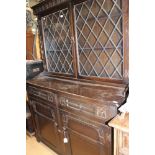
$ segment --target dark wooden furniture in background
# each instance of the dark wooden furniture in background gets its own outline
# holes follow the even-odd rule
[[[120,115],[118,115],[109,122],[109,126],[113,127],[114,129],[114,155],[129,155],[129,113],[123,113]]]
[[[26,34],[26,60],[33,60],[33,47],[34,39],[34,35],[31,31],[27,31]]]
[[[41,60],[26,60],[26,80],[31,79],[36,76],[43,71],[43,64]],[[26,130],[27,134],[31,136],[34,135],[34,124],[32,116],[29,105],[28,102],[29,104],[28,96],[26,96]]]
[[[32,32],[30,27],[30,30],[27,30],[26,35],[26,60],[41,60],[41,56],[40,49],[39,40],[38,33],[34,34]]]
[[[118,108],[127,101],[128,89],[128,0],[90,0],[86,1],[82,0],[46,0],[32,7],[34,13],[38,18],[38,22],[41,49],[43,54],[44,72],[35,78],[27,81],[27,89],[30,105],[34,120],[37,140],[42,141],[54,150],[61,155],[111,155],[113,151],[113,135],[112,128],[107,125],[108,121],[118,114]]]

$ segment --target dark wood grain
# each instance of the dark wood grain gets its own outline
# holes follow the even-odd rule
[[[74,7],[72,3],[70,3],[69,9],[70,15],[70,19],[71,27],[70,25],[71,29],[71,33],[72,45],[73,61],[74,69],[75,73],[74,71],[75,77],[76,78],[78,78],[78,61],[77,63],[78,60],[77,55],[77,51],[76,53],[77,49],[76,40],[75,34],[75,30],[74,23],[75,25],[74,20],[75,22],[74,16],[74,12],[73,7]]]

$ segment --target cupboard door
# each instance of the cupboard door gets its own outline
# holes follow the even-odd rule
[[[37,101],[32,100],[30,101],[33,108],[35,122],[36,124],[36,133],[38,138],[46,144],[51,147],[56,151],[58,150],[59,142],[58,132],[57,127],[58,125],[56,115],[56,109],[53,107],[46,106]]]
[[[97,124],[88,120],[80,119],[79,116],[74,116],[70,114],[64,113],[66,112],[61,112],[61,115],[63,122],[62,121],[63,127],[64,142],[66,146],[66,147],[68,150],[67,154],[72,155],[111,155],[111,130],[109,127]]]

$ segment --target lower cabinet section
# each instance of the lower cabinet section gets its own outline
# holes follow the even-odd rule
[[[71,110],[61,107],[55,98],[51,102],[40,99],[34,97],[30,97],[29,102],[30,100],[30,105],[32,112],[35,124],[36,136],[38,141],[41,141],[47,145],[60,155],[112,155],[112,132],[111,127],[108,126],[95,119],[91,119],[92,115],[90,118],[85,115],[78,115]]]

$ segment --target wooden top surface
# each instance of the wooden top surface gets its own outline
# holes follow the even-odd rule
[[[123,113],[120,115],[118,115],[115,117],[108,123],[109,125],[110,126],[123,131],[125,132],[129,132],[129,113]]]
[[[125,87],[119,87],[107,85],[95,84],[77,81],[73,80],[69,80],[51,77],[43,76],[41,76],[27,81],[28,84],[31,85],[49,89],[63,92],[71,94],[77,95],[94,99],[102,101],[105,101],[114,104],[118,104],[118,107],[125,99]]]

